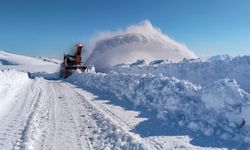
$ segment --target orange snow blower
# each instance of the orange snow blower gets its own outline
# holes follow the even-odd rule
[[[76,52],[72,55],[69,54],[65,55],[64,53],[64,60],[62,64],[61,65],[61,76],[65,78],[67,78],[69,76],[78,69],[79,70],[83,72],[85,71],[87,67],[82,64],[81,60],[81,56],[83,45],[81,44],[77,44],[76,47]]]

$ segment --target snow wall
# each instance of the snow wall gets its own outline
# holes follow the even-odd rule
[[[250,95],[239,87],[235,80],[229,79],[222,79],[215,82],[208,87],[197,86],[187,81],[174,78],[169,78],[165,76],[144,74],[144,75],[110,73],[112,74],[90,73],[77,73],[66,79],[70,82],[79,86],[109,93],[115,95],[120,100],[131,101],[136,106],[143,106],[148,108],[157,112],[157,117],[165,122],[173,126],[178,125],[186,128],[198,133],[202,133],[203,135],[217,137],[221,140],[240,142],[250,144],[250,116],[248,115],[250,112]]]
[[[144,63],[144,61],[137,61],[136,63],[120,65],[115,66],[114,72],[122,73],[141,74],[156,74],[154,75],[163,74],[161,75],[187,80],[195,84],[199,84],[203,86],[208,86],[217,80],[226,78],[235,79],[241,88],[250,93],[250,56],[241,56],[243,57],[228,58],[224,60],[207,61],[203,61],[198,59],[188,60],[184,60],[179,63],[172,63],[161,60],[153,61],[148,64]]]

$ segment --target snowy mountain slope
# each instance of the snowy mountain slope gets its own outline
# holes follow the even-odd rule
[[[25,56],[21,55],[14,54],[3,51],[0,51],[0,69],[12,69],[29,72],[46,72],[53,73],[58,71],[59,69],[59,62],[55,60],[51,59],[52,60],[39,57],[38,58]]]
[[[86,63],[90,65],[95,65],[97,71],[108,72],[115,65],[122,63],[131,63],[139,59],[143,59],[147,62],[158,59],[166,59],[170,60],[174,62],[178,62],[184,58],[196,58],[195,54],[184,45],[177,42],[161,32],[160,29],[156,28],[148,21],[145,21],[140,24],[128,27],[125,31],[121,31],[109,33],[104,33],[96,37],[93,45],[92,52],[88,58]]]
[[[15,54],[6,52],[4,51],[0,51],[0,61],[2,64],[3,65],[32,65],[30,64],[35,65],[48,65],[57,64],[54,62],[49,62],[39,58],[39,59],[32,57],[31,57],[20,55]]]

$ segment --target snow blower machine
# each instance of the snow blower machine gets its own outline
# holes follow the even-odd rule
[[[71,74],[77,70],[79,70],[83,72],[85,71],[87,67],[83,65],[81,60],[81,56],[83,45],[79,43],[79,44],[76,45],[76,50],[74,54],[72,55],[69,54],[65,55],[64,53],[64,60],[62,64],[61,65],[61,77],[66,78],[71,75]]]

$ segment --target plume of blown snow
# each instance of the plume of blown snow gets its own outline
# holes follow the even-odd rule
[[[162,59],[166,59],[173,62],[177,62],[185,58],[189,59],[196,58],[195,54],[190,50],[183,44],[177,42],[161,32],[159,28],[153,26],[150,21],[147,20],[138,24],[129,26],[124,30],[113,32],[104,32],[95,37],[92,42],[92,48],[90,48],[90,55],[85,63],[89,65],[95,65],[96,71],[103,72],[107,72],[113,69],[111,68],[118,64],[135,62],[137,60],[145,60],[147,63],[154,60]]]

